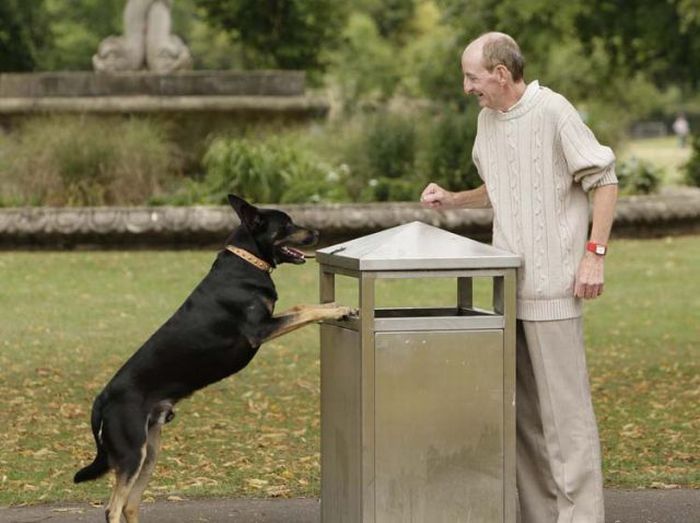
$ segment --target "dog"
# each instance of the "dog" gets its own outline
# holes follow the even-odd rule
[[[96,479],[112,469],[117,476],[106,512],[107,523],[118,523],[123,513],[128,523],[137,523],[140,500],[154,468],[158,453],[162,426],[172,420],[176,403],[194,392],[240,371],[252,360],[262,343],[314,322],[327,319],[341,320],[357,314],[355,309],[331,303],[319,305],[300,305],[278,315],[272,315],[278,295],[269,272],[280,263],[301,264],[305,262],[304,254],[294,247],[315,245],[319,233],[296,225],[285,212],[259,208],[234,195],[228,195],[229,202],[240,219],[240,225],[231,233],[209,272],[179,308],[118,371],[94,401],[91,416],[91,426],[97,449],[95,460],[75,474],[75,483]]]

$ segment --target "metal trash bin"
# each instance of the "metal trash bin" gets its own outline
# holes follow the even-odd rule
[[[348,321],[325,321],[321,326],[321,522],[408,523],[515,522],[515,291],[518,256],[417,221],[316,251],[320,269],[320,302],[335,302],[337,274],[358,279],[359,317]],[[375,281],[385,278],[433,278],[456,278],[457,303],[452,308],[375,308]],[[474,308],[472,282],[476,277],[493,278],[493,311]]]

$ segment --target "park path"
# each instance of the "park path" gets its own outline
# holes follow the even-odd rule
[[[320,521],[320,505],[318,499],[308,498],[292,499],[200,499],[177,501],[159,501],[142,505],[142,523],[214,523],[225,522],[248,523],[316,523]],[[615,490],[609,489],[605,491],[606,512],[606,523],[700,523],[700,490],[683,489],[663,490]],[[0,508],[0,523],[59,523],[104,522],[103,509],[85,504],[72,503],[24,507]]]

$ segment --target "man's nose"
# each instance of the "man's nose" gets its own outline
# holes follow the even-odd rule
[[[463,83],[463,87],[465,94],[470,94],[470,93],[472,89],[472,84],[469,80],[469,79],[465,77]]]

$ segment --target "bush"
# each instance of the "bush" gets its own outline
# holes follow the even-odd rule
[[[632,157],[617,167],[616,172],[618,179],[620,192],[623,194],[650,194],[656,191],[663,177],[663,170],[649,162]]]
[[[700,134],[699,134],[692,137],[691,146],[692,144],[692,151],[690,159],[684,166],[686,182],[691,186],[700,187]]]
[[[476,117],[475,111],[471,105],[469,110],[461,113],[445,109],[437,119],[429,128],[429,134],[425,140],[426,146],[425,156],[426,170],[430,179],[445,188],[452,191],[460,191],[478,187],[483,183],[478,174],[476,167],[473,163],[471,154],[476,133]]]
[[[317,161],[294,144],[280,137],[269,140],[220,137],[212,142],[203,159],[206,174],[201,181],[189,181],[173,196],[157,199],[152,203],[189,204],[225,204],[227,194],[235,193],[255,203],[304,203],[346,200],[345,179],[349,174],[347,166],[336,169],[331,169]]]
[[[441,106],[439,116],[433,117],[427,109],[404,109],[399,114],[388,111],[356,117],[336,126],[327,133],[331,138],[325,138],[321,143],[308,146],[335,154],[337,161],[349,164],[352,174],[348,179],[348,193],[353,201],[416,201],[426,183],[434,181],[451,190],[463,190],[477,187],[482,183],[471,160],[471,151],[476,129],[476,108],[462,113],[456,113],[453,107]]]
[[[367,129],[365,147],[370,175],[374,178],[384,178],[397,179],[412,173],[415,168],[416,129],[413,120],[409,117],[387,113],[382,113],[373,117]]]
[[[350,194],[356,199],[364,201],[403,201],[416,199],[422,179],[417,173],[416,152],[418,135],[414,118],[384,111],[361,119],[351,124],[351,135],[347,141],[343,159],[352,169],[353,175],[350,186]]]
[[[147,120],[114,118],[106,120],[88,117],[63,116],[39,118],[30,120],[4,141],[0,166],[0,205],[42,205],[65,206],[98,205],[132,205],[145,203],[150,195],[158,193],[172,178],[178,167],[173,160],[172,150],[161,128]]]

